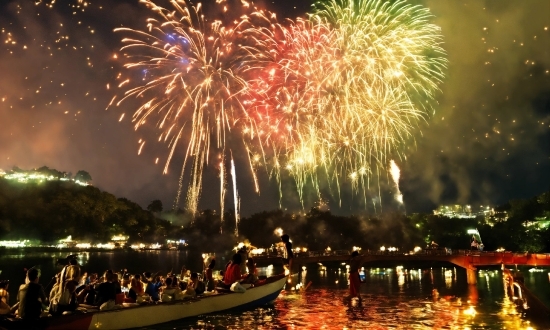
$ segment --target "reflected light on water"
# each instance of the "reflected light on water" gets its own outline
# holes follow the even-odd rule
[[[148,328],[161,330],[194,328],[265,329],[407,329],[542,329],[522,318],[504,289],[502,271],[480,272],[477,285],[467,285],[465,270],[457,268],[409,269],[403,267],[393,268],[361,268],[366,282],[360,285],[361,301],[345,299],[349,293],[348,270],[340,264],[332,266],[325,264],[312,264],[292,276],[292,281],[272,305],[251,310],[222,313],[173,322]],[[127,267],[135,272],[148,270],[143,267],[165,270],[181,268],[185,253],[161,251],[155,252],[108,253],[104,252],[79,253],[77,258],[84,271],[98,272],[107,268],[116,269]],[[12,279],[14,291],[22,279],[22,268],[42,263],[45,277],[41,283],[45,285],[54,271],[59,271],[60,266],[52,264],[59,258],[65,258],[68,254],[59,252],[33,253],[0,256],[0,264],[5,272],[1,275]],[[524,271],[526,283],[535,283],[537,291],[548,292],[549,285],[546,273]],[[258,275],[280,274],[283,270],[282,265],[276,263],[267,267],[258,267]],[[438,291],[437,297],[433,297],[433,289]],[[200,266],[203,260],[199,254],[198,261]],[[5,274],[11,270],[13,274]]]

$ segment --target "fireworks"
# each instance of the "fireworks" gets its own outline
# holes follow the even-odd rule
[[[394,160],[390,160],[390,173],[393,181],[394,181],[396,189],[395,198],[400,204],[403,204],[403,196],[399,188],[400,170]]]
[[[295,181],[302,204],[305,187],[311,184],[319,198],[321,186],[329,186],[340,195],[341,184],[350,183],[354,192],[361,192],[366,199],[371,179],[387,166],[387,157],[400,154],[418,121],[428,116],[446,65],[439,27],[428,22],[431,16],[428,10],[399,1],[392,3],[369,0],[335,0],[319,5],[309,20],[298,19],[287,26],[278,25],[274,15],[258,10],[243,2],[248,14],[228,23],[223,20],[207,21],[201,12],[200,5],[192,6],[183,1],[171,1],[174,11],[159,7],[149,0],[142,0],[158,17],[148,19],[148,31],[117,29],[133,36],[124,40],[122,49],[129,61],[125,67],[142,72],[143,78],[135,81],[125,80],[119,86],[131,85],[120,102],[131,97],[139,98],[141,104],[133,116],[136,129],[154,117],[161,132],[159,140],[167,142],[170,148],[165,167],[165,173],[180,141],[186,143],[180,190],[187,162],[191,162],[191,178],[187,194],[187,209],[196,213],[202,186],[202,172],[213,151],[219,156],[221,202],[223,211],[226,174],[225,156],[232,147],[225,141],[236,140],[244,143],[257,192],[259,188],[256,170],[263,165],[280,182],[287,172]],[[238,201],[235,178],[235,164],[231,157],[231,169],[236,219],[238,223]]]
[[[419,120],[426,118],[446,66],[439,27],[427,22],[431,16],[428,10],[418,6],[410,6],[401,1],[393,3],[367,0],[346,1],[321,4],[309,22],[300,20],[284,31],[282,42],[271,36],[274,59],[263,69],[264,74],[251,83],[254,87],[253,108],[259,119],[258,125],[263,133],[262,147],[273,152],[275,173],[283,169],[288,170],[297,183],[298,192],[302,200],[304,186],[310,184],[320,196],[320,186],[327,183],[339,193],[341,184],[349,181],[354,191],[361,191],[366,198],[370,180],[386,167],[388,155],[400,155],[403,146]]]
[[[122,40],[124,45],[121,49],[128,61],[125,66],[143,77],[134,81],[126,78],[119,86],[129,88],[117,105],[129,98],[138,98],[141,104],[133,115],[136,130],[150,120],[155,122],[160,131],[159,140],[168,143],[169,151],[163,172],[168,172],[169,164],[181,142],[185,144],[185,155],[176,206],[179,200],[187,162],[191,163],[191,177],[187,193],[187,209],[192,213],[196,213],[202,188],[203,167],[209,163],[211,151],[221,155],[220,174],[222,197],[225,184],[224,156],[227,148],[226,138],[239,119],[247,120],[239,97],[247,85],[241,74],[248,57],[253,57],[253,50],[246,45],[248,35],[255,30],[249,28],[248,17],[243,17],[231,26],[225,26],[221,20],[207,21],[201,11],[201,4],[192,6],[183,1],[171,1],[173,12],[148,0],[141,0],[155,13],[155,17],[147,19],[147,31],[119,28],[115,30],[132,36]],[[262,16],[255,12],[254,17]]]

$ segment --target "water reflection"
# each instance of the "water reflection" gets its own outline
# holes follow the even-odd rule
[[[509,298],[503,284],[502,272],[498,270],[479,270],[477,285],[467,285],[466,272],[459,268],[451,267],[424,269],[398,267],[394,268],[363,268],[364,282],[361,286],[362,302],[345,300],[349,284],[346,264],[336,267],[320,264],[311,264],[303,267],[272,306],[251,310],[204,316],[153,327],[149,329],[202,329],[215,327],[233,329],[274,329],[278,328],[323,329],[345,328],[366,329],[504,329],[527,329],[538,328],[522,318]],[[101,252],[79,253],[78,260],[85,272],[100,272],[108,268],[116,270],[126,268],[131,272],[179,270],[183,265],[200,271],[202,259],[200,253],[196,258],[183,251],[148,251],[144,252]],[[42,284],[45,285],[60,268],[56,263],[57,259],[66,257],[67,253],[55,252],[33,252],[0,256],[1,277],[10,279],[14,285],[10,285],[10,296],[15,297],[15,291],[24,278],[23,268],[42,264]],[[550,292],[548,269],[544,272],[528,272],[526,267],[524,273],[526,286],[537,292]],[[259,275],[271,275],[283,271],[280,265],[258,268]],[[223,267],[225,261],[219,257],[218,267]]]

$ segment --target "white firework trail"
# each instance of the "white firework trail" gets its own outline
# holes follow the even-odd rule
[[[399,167],[397,165],[394,160],[390,160],[390,173],[393,180],[395,184],[396,188],[395,200],[399,202],[402,206],[403,204],[403,196],[401,192],[399,187],[400,171]]]
[[[235,231],[235,235],[238,236],[239,211],[240,207],[239,198],[237,190],[236,174],[234,160],[232,155],[231,164],[231,172],[233,183],[233,195],[234,199],[235,215],[235,226],[236,224]]]

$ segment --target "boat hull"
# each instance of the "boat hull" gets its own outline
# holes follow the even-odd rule
[[[62,330],[67,329],[75,330],[80,329],[125,329],[149,326],[206,314],[241,308],[245,309],[263,305],[275,300],[283,288],[287,279],[283,276],[279,276],[268,283],[248,290],[243,293],[228,293],[202,297],[196,300],[156,304],[125,308],[109,311],[105,311],[79,315],[64,316],[50,322],[48,329]]]

